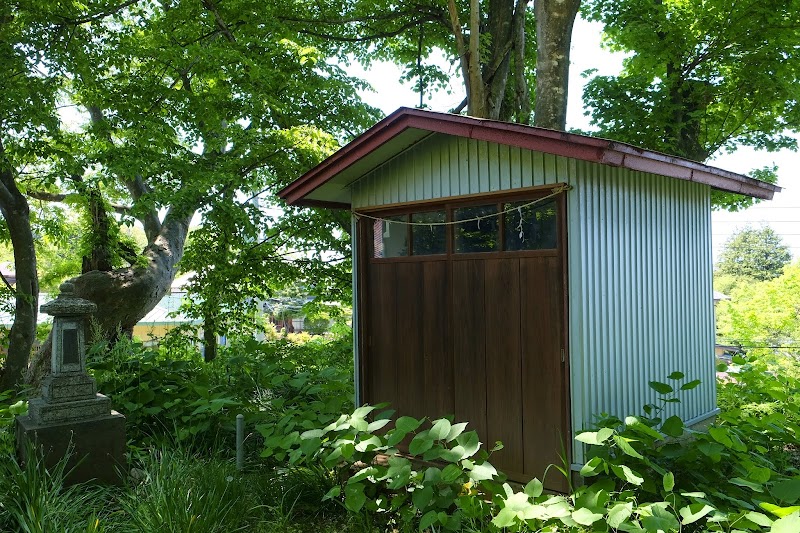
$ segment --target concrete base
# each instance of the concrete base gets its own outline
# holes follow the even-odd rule
[[[65,456],[70,448],[72,453],[68,460],[66,469],[69,473],[64,481],[68,484],[72,484],[90,481],[101,484],[121,485],[127,468],[125,452],[126,448],[125,416],[111,410],[111,414],[93,419],[46,425],[35,422],[30,416],[17,417],[17,453],[21,462],[27,461],[28,449],[27,442],[32,441],[43,453],[45,464],[49,469]]]

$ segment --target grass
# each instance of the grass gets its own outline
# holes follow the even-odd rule
[[[335,504],[321,505],[320,501],[326,490],[316,473],[308,470],[282,470],[261,466],[251,471],[237,472],[230,459],[203,456],[179,449],[163,448],[149,451],[136,459],[125,487],[107,488],[82,485],[67,487],[63,486],[64,464],[48,472],[37,460],[21,466],[9,452],[0,455],[0,530],[24,533],[80,532],[207,533],[244,531],[270,533],[295,533],[360,532],[365,530]]]

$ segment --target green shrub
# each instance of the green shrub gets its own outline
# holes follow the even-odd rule
[[[136,446],[146,446],[153,441],[176,440],[184,445],[192,444],[197,449],[234,449],[235,415],[242,413],[249,427],[256,422],[281,415],[282,410],[298,402],[308,405],[321,403],[339,414],[352,405],[352,361],[349,339],[338,338],[331,341],[312,341],[298,347],[285,340],[261,343],[251,339],[238,341],[223,350],[213,362],[205,363],[197,352],[180,350],[173,347],[168,351],[146,348],[137,342],[121,341],[112,348],[99,344],[91,347],[88,366],[97,381],[99,390],[111,397],[114,407],[128,418],[128,436]]]

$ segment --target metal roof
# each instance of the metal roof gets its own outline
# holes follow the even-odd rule
[[[621,167],[709,185],[713,188],[769,200],[780,187],[739,174],[685,159],[656,152],[610,140],[522,125],[452,114],[405,108],[400,108],[280,191],[278,195],[291,205],[319,205],[344,208],[350,207],[348,186],[363,175],[432,134],[445,134],[508,145],[616,167]]]

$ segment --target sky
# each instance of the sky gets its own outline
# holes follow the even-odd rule
[[[749,148],[741,148],[732,154],[717,154],[708,164],[742,174],[748,174],[751,170],[774,164],[778,166],[778,185],[784,188],[772,201],[765,201],[738,213],[716,211],[712,212],[712,241],[714,262],[727,240],[736,232],[748,226],[756,228],[768,225],[780,235],[795,259],[800,258],[800,177],[797,172],[800,165],[800,153],[787,150],[772,153],[755,151]],[[624,55],[607,51],[601,47],[602,25],[578,19],[574,28],[572,44],[567,128],[591,129],[588,118],[583,115],[582,93],[584,80],[580,74],[589,68],[597,69],[597,75],[614,75],[620,71]],[[401,106],[412,107],[418,106],[420,98],[415,86],[399,83],[400,71],[396,66],[386,63],[373,64],[367,71],[354,64],[348,70],[353,75],[365,78],[373,86],[373,91],[366,91],[361,94],[366,102],[388,114]],[[464,96],[462,85],[455,68],[452,94],[442,91],[435,94],[426,94],[424,101],[429,108],[436,111],[448,111],[460,103]]]

